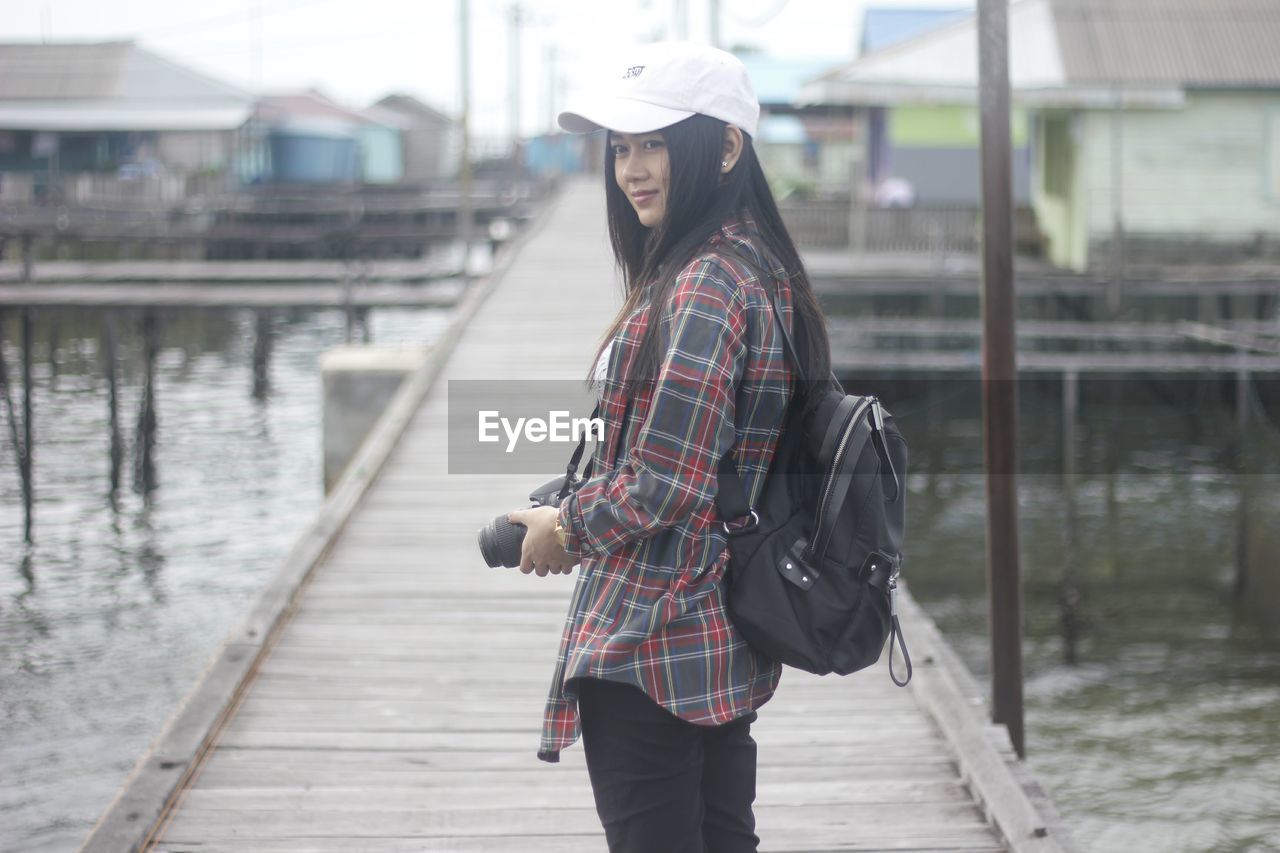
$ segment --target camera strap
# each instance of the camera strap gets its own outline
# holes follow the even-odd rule
[[[573,452],[566,468],[564,482],[557,498],[557,503],[561,502],[577,484],[577,468],[585,451],[586,439],[586,432],[583,436]],[[593,471],[594,465],[594,453],[583,472],[582,479],[589,479]],[[598,403],[589,417],[594,421],[599,415],[600,407]]]
[[[586,465],[580,479],[577,476],[577,468],[585,451],[586,441],[586,432],[583,436],[572,454],[565,471],[564,483],[557,497],[557,502],[561,502],[566,496],[582,482],[590,478],[594,472],[596,456],[594,452]],[[628,399],[618,426],[618,433],[615,446],[615,462],[621,445],[622,437],[630,410],[632,400]],[[594,420],[600,416],[600,406],[598,402],[591,414],[590,419]]]

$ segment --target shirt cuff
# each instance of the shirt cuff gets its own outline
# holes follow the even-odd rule
[[[558,518],[560,526],[565,532],[564,551],[571,556],[580,558],[592,550],[590,541],[586,538],[585,525],[578,506],[578,496],[576,492],[572,492],[560,503]]]

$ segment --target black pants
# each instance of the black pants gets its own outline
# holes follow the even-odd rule
[[[749,732],[755,713],[717,727],[696,726],[672,715],[634,686],[595,679],[580,679],[577,684],[585,757],[597,807],[611,853],[738,853],[758,850],[752,806],[755,795],[756,745]]]

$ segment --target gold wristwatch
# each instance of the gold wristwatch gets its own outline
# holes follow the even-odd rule
[[[554,528],[554,535],[560,546],[563,550],[566,545],[567,530],[562,525],[559,517],[557,517]]]

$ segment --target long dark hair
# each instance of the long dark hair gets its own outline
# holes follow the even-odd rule
[[[624,276],[626,300],[601,341],[597,356],[618,332],[628,315],[649,295],[649,310],[657,313],[670,297],[678,274],[711,235],[732,216],[746,214],[754,221],[764,241],[766,265],[771,255],[780,264],[790,284],[795,321],[803,324],[808,353],[797,353],[805,362],[804,375],[811,380],[825,381],[831,371],[826,321],[797,251],[785,227],[749,135],[743,132],[743,147],[735,167],[722,177],[720,169],[727,123],[701,114],[696,115],[660,130],[668,151],[669,177],[664,219],[650,230],[641,224],[625,192],[615,182],[615,153],[607,133],[604,172],[609,233],[616,261]],[[625,380],[630,394],[640,379],[657,377],[663,352],[657,323],[650,322],[642,336],[632,375]]]

